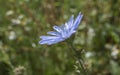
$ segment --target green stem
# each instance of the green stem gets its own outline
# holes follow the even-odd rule
[[[80,67],[84,75],[87,75],[87,73],[84,68],[82,61],[79,59],[79,55],[77,51],[72,44],[67,42],[67,43],[71,49],[75,54],[75,58],[77,59],[79,63],[79,67]]]

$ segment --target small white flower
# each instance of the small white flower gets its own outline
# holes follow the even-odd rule
[[[10,31],[9,35],[8,39],[9,37],[9,40],[14,40],[16,37],[16,35],[14,31]]]
[[[6,12],[6,16],[10,16],[10,15],[14,14],[14,11],[12,10],[10,10]]]
[[[12,19],[11,21],[14,25],[18,25],[22,22],[18,19]]]

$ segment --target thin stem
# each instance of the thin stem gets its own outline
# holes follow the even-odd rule
[[[84,75],[88,75],[87,74],[85,70],[82,62],[79,58],[79,55],[77,51],[72,44],[67,42],[67,43],[71,49],[75,54],[75,56],[79,63],[79,66],[84,74]]]

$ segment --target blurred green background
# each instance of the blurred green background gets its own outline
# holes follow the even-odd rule
[[[0,0],[0,75],[78,75],[77,71],[75,66],[76,62],[64,41],[50,46],[46,45],[42,45],[38,44],[39,40],[40,40],[39,36],[41,35],[45,35],[47,31],[53,30],[52,26],[56,25],[60,25],[64,23],[69,19],[72,14],[75,14],[75,17],[81,11],[84,16],[76,34],[76,37],[74,41],[74,46],[78,49],[84,48],[83,54],[84,58],[84,65],[89,72],[89,75],[120,75],[120,0]]]

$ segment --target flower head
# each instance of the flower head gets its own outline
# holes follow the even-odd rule
[[[49,34],[51,36],[41,36],[39,37],[43,40],[39,41],[39,44],[48,44],[49,45],[57,43],[63,41],[68,38],[73,34],[75,33],[79,25],[79,23],[80,23],[83,16],[80,12],[77,17],[75,18],[77,19],[74,19],[74,15],[72,15],[68,22],[67,22],[64,24],[60,26],[53,26],[54,31],[51,31],[46,34]]]

